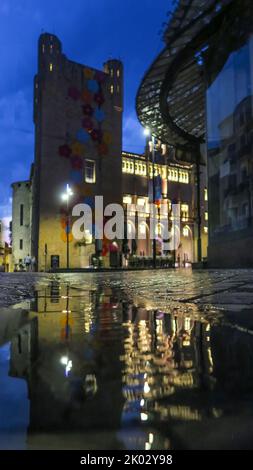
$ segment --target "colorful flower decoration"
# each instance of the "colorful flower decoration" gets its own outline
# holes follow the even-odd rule
[[[72,98],[72,99],[76,101],[80,98],[80,94],[79,90],[75,87],[70,87],[68,90],[68,96]]]
[[[93,79],[94,75],[94,71],[93,70],[88,68],[84,68],[83,73],[85,78],[89,80],[89,79]]]
[[[93,100],[93,94],[89,92],[89,91],[85,89],[85,91],[84,89],[81,95],[81,99],[87,104],[91,104]]]
[[[62,217],[61,220],[61,225],[63,229],[65,229],[67,225],[67,218],[66,217]]]
[[[83,114],[91,117],[93,115],[94,111],[94,110],[91,106],[90,104],[86,104],[82,106]]]
[[[68,232],[70,234],[72,230],[72,229],[71,225],[66,225],[65,230],[66,235]]]
[[[71,164],[73,169],[81,170],[83,167],[83,161],[81,157],[76,155],[72,156],[71,157]]]
[[[66,231],[62,231],[61,234],[61,238],[63,242],[67,242],[67,235]],[[68,238],[69,243],[73,242],[73,234],[71,233],[69,233]]]
[[[69,158],[71,154],[71,148],[66,144],[59,146],[58,152],[59,150],[59,155],[66,158]]]
[[[110,145],[112,141],[112,137],[111,133],[110,133],[107,131],[105,131],[103,135],[103,142],[108,145]]]
[[[95,201],[94,197],[85,197],[83,201],[84,203],[85,204],[89,206],[90,208],[94,209],[95,207]]]
[[[94,125],[92,120],[88,117],[86,119],[85,117],[82,121],[82,124],[85,129],[89,130],[93,129]]]
[[[102,106],[105,100],[104,97],[103,93],[99,92],[97,93],[95,93],[94,97],[94,101],[100,106]]]
[[[99,85],[97,81],[95,80],[88,80],[87,83],[87,87],[89,91],[93,93],[97,93],[99,90]]]
[[[93,141],[101,142],[103,135],[102,131],[99,129],[93,129],[91,133],[91,137]]]
[[[99,155],[107,155],[108,153],[108,147],[105,143],[101,143],[98,147],[98,151]]]
[[[78,141],[82,143],[86,143],[89,142],[90,138],[90,137],[89,133],[85,130],[84,129],[80,129],[77,133],[76,137]]]
[[[79,141],[75,141],[71,146],[72,151],[72,155],[79,156],[83,156],[85,152],[85,146],[81,143]]]
[[[81,183],[82,181],[82,172],[76,170],[72,170],[74,171],[71,171],[70,175],[71,181],[73,181],[75,183]]]
[[[83,184],[83,180],[81,183],[74,183],[76,184],[72,185],[73,187],[73,192],[77,195],[77,199],[75,200],[75,204],[84,202],[83,201],[83,197],[86,196],[87,192],[87,187]]]
[[[63,217],[67,216],[68,212],[66,208],[66,204],[65,204],[61,206],[60,209],[60,213],[62,217]]]
[[[105,118],[105,112],[101,109],[97,108],[95,111],[94,115],[96,120],[99,122],[103,122]]]
[[[94,78],[96,78],[94,79],[101,83],[105,81],[106,77],[106,74],[105,73],[100,71],[96,71],[95,76]]]

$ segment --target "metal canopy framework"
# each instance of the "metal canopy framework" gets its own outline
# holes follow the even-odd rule
[[[183,150],[185,154],[194,152],[205,139],[205,91],[206,87],[203,63],[203,56],[208,48],[212,37],[223,22],[226,11],[236,0],[178,0],[164,35],[165,47],[145,75],[138,91],[136,101],[137,114],[142,125],[151,129],[157,137],[163,142]]]

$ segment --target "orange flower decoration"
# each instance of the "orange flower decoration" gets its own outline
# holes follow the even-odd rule
[[[88,68],[84,68],[83,73],[85,78],[89,80],[89,79],[93,79],[94,75],[94,71]]]
[[[103,141],[105,144],[110,145],[112,142],[112,137],[111,133],[110,133],[106,131],[105,133],[104,131],[103,137]]]
[[[92,104],[93,100],[93,95],[87,90],[83,90],[83,92],[81,94],[81,99],[87,104]]]
[[[67,241],[67,235],[65,231],[62,231],[61,233],[61,237],[62,241],[66,243]],[[73,237],[72,233],[69,233],[69,241],[70,243],[73,242]]]

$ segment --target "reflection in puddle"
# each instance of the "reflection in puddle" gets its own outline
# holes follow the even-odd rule
[[[116,287],[112,288],[96,286],[91,290],[54,280],[47,287],[39,288],[30,314],[15,312],[16,328],[9,328],[0,342],[10,344],[0,349],[1,369],[0,408],[0,447],[4,448],[10,435],[9,447],[23,448],[136,449],[142,450],[180,448],[248,448],[248,436],[241,431],[253,420],[248,404],[251,400],[253,388],[253,337],[244,333],[215,323],[202,317],[199,312],[190,313],[190,309],[156,310],[147,308],[143,298],[137,299]],[[15,414],[14,400],[19,400],[19,416],[26,415],[29,408],[29,418],[13,423],[7,430],[6,399],[5,390],[8,385],[9,416]],[[17,437],[20,431],[23,436],[22,445]],[[232,425],[238,422],[238,430]],[[15,380],[15,386],[11,385],[11,380]],[[220,436],[216,424],[220,425]]]

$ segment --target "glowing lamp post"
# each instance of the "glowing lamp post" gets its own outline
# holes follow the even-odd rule
[[[73,192],[69,185],[70,184],[67,184],[66,189],[66,193],[63,193],[62,196],[62,200],[66,202],[67,212],[67,224],[66,228],[67,244],[67,269],[69,269],[69,240],[70,222],[69,204],[69,200],[74,193]]]
[[[150,129],[146,128],[144,131],[144,135],[148,137],[149,136],[151,136],[152,142],[152,178],[153,196],[153,206],[155,203],[155,137],[152,133]],[[155,234],[153,234],[153,268],[156,269],[156,241]]]

